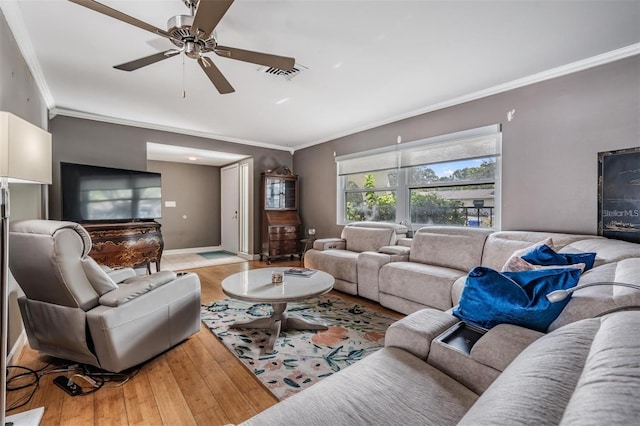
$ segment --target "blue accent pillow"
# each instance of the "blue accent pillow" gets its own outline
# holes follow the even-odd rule
[[[546,295],[552,291],[562,289],[568,289],[576,286],[581,274],[581,270],[576,268],[568,268],[548,269],[513,272],[499,272],[487,267],[476,267],[469,274],[458,305],[453,311],[454,315],[464,321],[488,329],[502,323],[509,323],[544,332],[557,317],[569,301],[569,297],[562,301],[553,303],[547,300]]]
[[[586,271],[592,268],[595,261],[596,253],[592,252],[574,253],[557,253],[552,248],[545,244],[544,244],[536,248],[521,256],[522,259],[532,264],[545,266],[558,265],[568,265],[580,263],[585,263],[585,271]]]

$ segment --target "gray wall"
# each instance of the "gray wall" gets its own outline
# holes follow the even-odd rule
[[[108,123],[64,116],[56,116],[50,120],[49,126],[53,137],[53,184],[49,190],[51,218],[56,219],[61,217],[60,162],[68,162],[138,170],[147,170],[146,143],[150,142],[235,153],[254,157],[255,206],[258,204],[260,173],[266,169],[271,169],[278,165],[292,166],[293,158],[289,152],[233,143],[162,131]],[[220,241],[219,219],[215,222],[209,218],[202,218],[198,224],[193,220],[189,220],[189,229],[184,234],[180,244],[172,248],[186,248],[219,245]],[[199,235],[208,227],[217,229],[215,237],[204,244]],[[255,215],[254,251],[258,254],[260,241],[259,234],[259,215]],[[172,182],[177,187],[190,188],[191,182],[184,176],[177,175]],[[212,183],[209,203],[220,202],[220,185],[214,186]],[[180,230],[173,229],[174,223],[166,222],[162,229],[163,234],[174,235]]]
[[[162,173],[162,218],[157,221],[162,224],[162,232],[165,245],[165,250],[188,247],[197,247],[216,246],[220,245],[221,230],[220,193],[220,167],[157,161],[149,161],[147,170]],[[176,201],[176,207],[165,207],[165,201]],[[189,186],[184,186],[187,181]]]
[[[338,236],[342,226],[336,225],[336,170],[333,154],[342,155],[395,144],[398,135],[405,142],[496,123],[503,124],[502,215],[502,230],[543,230],[593,234],[597,233],[597,152],[640,146],[640,57],[636,56],[587,70],[407,119],[294,152],[294,168],[300,175],[301,214],[306,226],[316,227],[318,237]],[[507,111],[516,110],[513,121],[507,122]]]
[[[46,130],[47,120],[47,109],[34,80],[19,50],[4,16],[0,9],[0,111],[10,112]],[[17,184],[10,184],[11,210],[11,221],[27,219],[35,219],[41,217],[42,207],[41,186],[37,185]],[[17,299],[22,293],[14,279],[10,276],[8,292],[9,305],[8,314],[8,349],[12,349],[23,329],[22,323],[17,304]]]

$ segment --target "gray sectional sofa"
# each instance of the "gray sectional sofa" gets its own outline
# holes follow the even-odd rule
[[[640,311],[618,312],[600,317],[581,320],[546,334],[508,325],[494,327],[472,346],[471,354],[461,353],[438,340],[437,336],[452,326],[457,320],[444,312],[426,308],[398,322],[387,331],[385,347],[355,364],[255,416],[243,424],[264,426],[273,425],[474,425],[626,425],[637,424],[640,414]]]
[[[640,289],[606,285],[586,287],[574,292],[570,301],[545,333],[510,324],[500,324],[488,330],[478,329],[462,322],[449,312],[460,298],[469,270],[480,265],[500,270],[517,251],[551,239],[555,250],[562,253],[596,252],[594,267],[582,274],[578,285],[612,281],[640,285],[640,245],[593,236],[556,233],[515,231],[493,232],[478,229],[439,227],[420,228],[412,240],[398,239],[395,244],[351,255],[351,272],[355,278],[348,291],[378,301],[383,305],[409,315],[390,326],[386,333],[384,348],[342,371],[276,405],[247,421],[246,425],[531,425],[638,424],[640,410]],[[330,263],[331,257],[321,252],[335,250],[319,244],[308,267],[318,267]]]
[[[412,239],[397,238],[394,244],[350,255],[351,269],[357,278],[349,287],[349,292],[378,302],[383,306],[408,315],[423,308],[434,308],[445,312],[457,304],[465,284],[467,273],[476,266],[486,266],[500,271],[515,251],[525,249],[537,243],[551,239],[554,250],[560,253],[596,252],[595,268],[583,273],[578,284],[617,281],[640,285],[640,245],[596,236],[548,232],[506,231],[493,232],[489,230],[465,227],[431,226],[417,230]],[[550,330],[579,319],[591,317],[622,306],[640,305],[640,292],[624,287],[601,286],[582,289],[574,293],[569,303],[555,322],[551,325]],[[317,244],[310,262],[305,256],[305,265],[332,273],[342,261],[329,254],[333,250],[323,250],[323,244]],[[331,239],[332,244],[341,244],[341,239]],[[369,225],[361,228],[366,231],[373,228]]]

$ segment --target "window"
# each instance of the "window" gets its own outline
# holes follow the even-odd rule
[[[500,131],[497,125],[397,145],[356,155],[335,158],[338,165],[338,223],[366,220],[393,222],[410,221],[414,228],[424,225],[437,224],[498,228],[499,196],[500,154]]]

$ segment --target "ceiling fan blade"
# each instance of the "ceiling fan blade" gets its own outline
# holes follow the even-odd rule
[[[93,0],[68,0],[73,3],[77,4],[129,24],[162,36],[167,38],[171,38],[170,34],[163,30],[154,26],[132,17],[119,11],[97,2]]]
[[[227,80],[221,72],[215,65],[208,57],[201,57],[197,60],[203,70],[207,75],[216,88],[220,94],[226,94],[231,93],[235,91],[234,89]]]
[[[218,45],[214,50],[217,55],[237,60],[276,68],[288,71],[294,68],[295,62],[294,58],[287,57],[251,51]]]
[[[229,8],[232,4],[234,0],[200,0],[198,4],[191,30],[192,35],[202,38],[208,38]]]
[[[158,53],[129,62],[114,66],[114,68],[125,71],[132,71],[174,56],[182,52],[179,50],[168,50],[170,51],[162,52]]]

